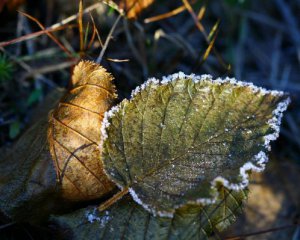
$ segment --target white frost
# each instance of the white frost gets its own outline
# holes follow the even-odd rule
[[[104,117],[101,124],[101,128],[100,131],[101,135],[100,142],[99,146],[100,150],[102,149],[104,141],[108,138],[108,135],[106,130],[110,125],[109,119],[110,119],[114,116],[117,111],[119,111],[120,106],[118,104],[117,106],[113,106],[110,110],[105,112],[104,115]]]
[[[166,217],[172,218],[174,214],[174,211],[173,213],[160,211],[156,211],[151,207],[143,202],[138,196],[135,191],[131,188],[129,188],[129,192],[131,195],[134,201],[140,205],[146,210],[155,216]]]
[[[95,208],[90,212],[91,211],[86,212],[86,214],[85,215],[88,221],[88,222],[92,223],[97,222],[99,223],[101,227],[105,227],[106,224],[110,219],[109,211],[105,211],[104,214],[105,215],[99,216],[97,214],[97,209]]]
[[[132,98],[142,91],[143,90],[148,86],[152,84],[154,85],[158,85],[159,84],[159,80],[155,78],[151,78],[149,79],[144,83],[140,86],[137,86],[136,89],[133,90],[131,94],[131,98]]]
[[[288,98],[284,101],[279,103],[277,107],[272,113],[273,113],[273,117],[268,122],[269,126],[274,130],[274,133],[267,135],[264,137],[265,143],[264,143],[266,148],[270,151],[271,150],[270,143],[270,142],[275,140],[278,138],[280,130],[281,118],[282,120],[283,113],[287,108],[290,102],[290,98]]]
[[[87,220],[91,223],[93,223],[95,221],[100,221],[100,219],[96,214],[97,209],[95,207],[92,211],[92,212],[89,211],[85,213]]]

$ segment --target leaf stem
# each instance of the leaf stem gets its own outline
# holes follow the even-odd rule
[[[98,209],[100,212],[105,210],[115,203],[119,200],[129,192],[129,188],[127,187],[124,188],[124,189],[117,193],[102,204],[98,207]]]

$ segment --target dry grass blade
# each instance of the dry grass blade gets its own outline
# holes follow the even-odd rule
[[[187,10],[188,10],[192,17],[196,25],[200,32],[202,32],[205,38],[207,39],[207,35],[206,31],[203,26],[198,19],[198,18],[193,9],[191,5],[188,0],[182,0],[182,1],[184,4]]]
[[[91,14],[90,13],[90,17],[92,21],[93,27],[93,32],[90,40],[87,46],[87,50],[89,50],[92,46],[94,42],[96,35],[99,36],[99,34],[94,20]],[[101,46],[103,46],[101,40],[101,38],[99,41]]]
[[[185,6],[181,6],[169,12],[159,15],[153,17],[147,18],[144,20],[144,23],[149,23],[162,20],[163,19],[165,19],[176,15],[186,10],[186,7]]]
[[[187,9],[185,5],[183,5],[169,12],[159,15],[153,17],[147,18],[144,20],[144,23],[149,23],[157,21],[171,17],[176,15],[186,10]],[[196,1],[194,0],[190,3],[194,4]],[[201,11],[203,8],[202,6]],[[205,11],[202,13],[204,14]],[[203,9],[205,10],[205,8]]]
[[[215,41],[217,36],[217,33],[210,42],[209,45],[206,50],[202,58],[202,62],[204,62],[208,57],[212,50],[214,46]]]
[[[75,67],[72,79],[72,86],[69,92],[60,102],[58,107],[51,113],[49,117],[48,140],[50,144],[50,151],[56,167],[58,179],[61,184],[64,198],[72,200],[85,200],[97,198],[106,194],[112,190],[114,186],[107,178],[103,171],[103,167],[101,163],[100,150],[98,146],[101,140],[100,128],[104,112],[108,110],[112,105],[116,97],[115,88],[112,82],[112,76],[103,68],[97,64],[86,61],[82,61]]]
[[[64,19],[60,22],[53,25],[49,27],[45,28],[45,30],[40,31],[23,36],[15,39],[0,43],[0,47],[3,47],[16,43],[32,39],[41,35],[56,31],[57,31],[70,27],[72,28],[77,27],[77,23],[76,25],[67,26],[65,25],[77,19],[78,15],[78,13]],[[86,8],[83,12],[83,14],[89,13],[90,12],[96,9],[100,6],[101,6],[101,3],[96,3]]]
[[[74,28],[78,26],[76,25],[64,25],[66,26],[61,26],[54,29],[47,29],[39,31],[29,34],[7,41],[3,42],[0,43],[0,47],[5,47],[9,45],[21,42],[32,39],[39,36],[52,32],[63,30],[67,28]]]
[[[205,12],[205,7],[201,12],[201,8],[199,13],[198,16],[197,16],[188,0],[182,0],[182,1],[186,7],[193,19],[196,26],[203,35],[207,43],[210,44],[210,41],[209,36],[206,31],[202,24],[201,25],[200,21],[203,17]],[[225,63],[223,59],[213,45],[211,49],[216,56],[221,66],[228,71],[230,68],[230,66]],[[214,28],[216,26],[215,24]],[[213,29],[212,32],[214,29],[213,27]]]
[[[202,6],[201,9],[200,9],[197,17],[200,22],[202,20],[204,16],[206,11],[206,7],[204,6]]]
[[[103,47],[96,61],[96,63],[99,63],[100,65],[101,62],[105,52],[108,46],[109,42],[110,41],[115,29],[117,26],[122,16],[121,13],[117,18],[110,31],[107,37]]]
[[[214,25],[208,36],[208,40],[211,41],[211,40],[216,33],[218,29],[220,21],[217,21]]]
[[[72,57],[72,53],[56,38],[53,34],[49,32],[44,32],[63,50],[69,57]],[[33,21],[37,23],[39,27],[43,30],[46,30],[46,28],[35,18],[31,16],[30,15],[19,11],[20,13],[28,18]]]
[[[84,47],[83,26],[83,1],[81,0],[79,2],[79,11],[78,15],[79,13],[78,22],[79,28],[80,44],[80,52],[81,58],[84,51]]]

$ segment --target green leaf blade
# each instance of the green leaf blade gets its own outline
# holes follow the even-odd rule
[[[237,82],[231,79],[213,81],[210,76],[205,75],[201,77],[189,76],[179,73],[160,81],[152,79],[135,91],[131,100],[126,100],[106,114],[102,130],[104,137],[103,146],[103,159],[106,172],[110,178],[122,188],[129,187],[131,194],[136,201],[150,211],[161,216],[172,216],[176,209],[188,203],[212,203],[216,197],[216,183],[220,182],[229,189],[239,190],[246,187],[248,183],[248,171],[253,170],[258,171],[262,170],[267,159],[265,153],[269,148],[269,142],[277,138],[281,116],[288,104],[288,98],[283,92],[270,91],[245,83]]]

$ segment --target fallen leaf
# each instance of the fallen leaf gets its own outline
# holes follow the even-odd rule
[[[236,191],[245,188],[248,184],[248,174],[251,170],[260,171],[264,169],[267,158],[266,153],[269,149],[270,141],[278,137],[281,117],[289,102],[288,98],[283,92],[271,91],[256,87],[248,83],[239,82],[233,79],[221,79],[213,80],[207,75],[200,76],[186,75],[179,73],[165,78],[161,81],[155,79],[151,79],[133,92],[132,100],[123,100],[118,106],[112,108],[105,116],[103,127],[102,159],[104,163],[105,171],[111,179],[121,188],[128,189],[134,200],[155,215],[172,217],[176,209],[188,203],[195,203],[212,204],[218,194],[215,187],[218,181],[228,188]]]
[[[13,11],[17,10],[19,6],[25,3],[25,0],[2,0],[0,4],[0,12],[2,11],[4,6],[6,5],[9,11]]]
[[[51,154],[54,161],[57,173],[57,179],[61,185],[64,198],[75,201],[95,199],[101,197],[111,191],[115,186],[106,176],[103,172],[103,167],[100,160],[100,151],[99,146],[101,139],[101,135],[100,130],[104,112],[110,109],[116,97],[115,88],[112,82],[113,77],[103,68],[99,65],[88,61],[81,61],[75,68],[72,78],[71,89],[59,103],[58,107],[51,113],[49,117],[48,138],[50,145]]]
[[[237,213],[241,212],[242,199],[246,198],[246,191],[234,192],[230,191],[224,188],[220,188],[220,197],[216,203],[208,206],[196,205],[191,204],[177,209],[173,218],[155,217],[136,203],[129,197],[125,197],[106,211],[100,213],[94,208],[82,209],[70,214],[59,216],[54,216],[50,219],[62,230],[64,239],[75,239],[79,240],[86,239],[112,239],[116,240],[123,239],[155,239],[159,240],[172,239],[193,239],[198,240],[208,239],[212,234],[223,230],[235,220]]]
[[[24,133],[13,147],[7,151],[7,153],[0,161],[0,211],[15,221],[38,221],[42,219],[51,212],[56,212],[63,204],[60,198],[60,188],[56,181],[56,173],[50,153],[47,138],[47,132],[48,120],[45,116]]]
[[[52,92],[45,100],[42,106],[38,107],[33,117],[32,127],[22,135],[13,148],[6,152],[6,156],[0,159],[0,210],[8,217],[15,221],[38,222],[45,219],[51,213],[68,210],[74,206],[73,201],[85,201],[103,196],[114,188],[114,184],[104,175],[101,163],[99,145],[101,138],[100,130],[103,113],[110,108],[116,96],[114,86],[111,81],[112,77],[100,66],[90,62],[82,61],[75,67],[72,79],[71,88],[68,93],[59,89]],[[54,108],[48,116],[48,112]]]
[[[135,18],[146,8],[151,5],[154,1],[155,0],[123,0],[119,1],[115,1],[119,3],[119,7],[122,9],[124,9],[128,18]]]

